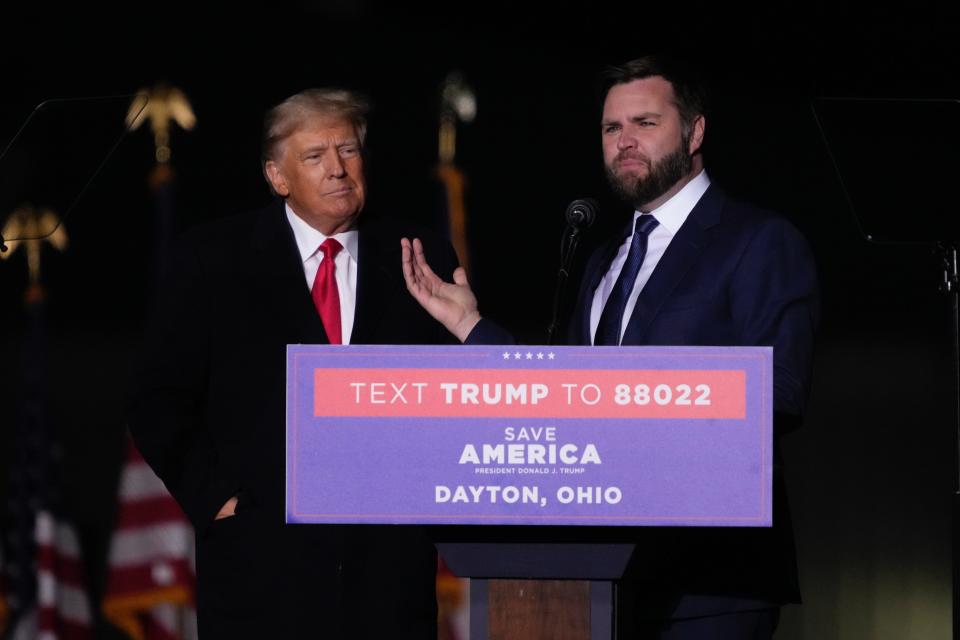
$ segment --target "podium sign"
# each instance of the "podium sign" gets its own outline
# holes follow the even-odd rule
[[[644,526],[771,526],[772,465],[772,348],[763,347],[560,347],[289,345],[287,373],[287,523],[341,523]]]

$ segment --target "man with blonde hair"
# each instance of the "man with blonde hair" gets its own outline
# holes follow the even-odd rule
[[[299,343],[425,344],[450,341],[447,335],[406,293],[396,265],[400,258],[400,237],[418,232],[394,220],[361,218],[367,196],[363,149],[367,130],[365,101],[347,90],[313,89],[294,95],[268,112],[264,129],[262,170],[277,200],[263,210],[232,217],[193,231],[180,243],[146,339],[146,348],[130,402],[130,422],[138,447],[187,514],[197,531],[198,612],[201,637],[436,638],[435,551],[418,527],[286,525],[284,505],[286,345]],[[449,244],[432,238],[437,270],[450,277],[457,263]]]

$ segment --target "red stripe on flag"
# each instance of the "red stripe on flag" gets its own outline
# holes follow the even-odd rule
[[[78,558],[61,554],[56,548],[46,545],[42,545],[37,547],[38,571],[46,570],[54,576],[57,582],[71,585],[82,590],[85,585],[85,569],[82,561]]]
[[[121,530],[147,526],[175,521],[187,522],[183,512],[172,498],[168,495],[163,495],[150,498],[123,502],[120,507],[116,527]]]
[[[187,559],[173,560],[164,559],[157,561],[146,561],[142,564],[135,566],[123,568],[112,567],[110,572],[106,598],[117,597],[178,585],[188,586],[192,592],[194,581],[192,570]],[[163,569],[157,569],[157,565],[166,565]]]

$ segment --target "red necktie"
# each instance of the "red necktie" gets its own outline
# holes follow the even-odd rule
[[[316,275],[311,292],[314,303],[323,323],[330,344],[341,344],[342,340],[340,306],[339,293],[335,275],[335,256],[343,247],[338,241],[332,238],[328,238],[321,245],[319,249],[323,252],[323,257]]]

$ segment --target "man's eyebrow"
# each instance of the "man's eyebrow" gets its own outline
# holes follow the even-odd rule
[[[650,111],[640,113],[628,116],[628,121],[635,121],[647,119],[660,119],[664,116],[662,113]],[[603,119],[601,122],[601,126],[605,126],[619,123],[621,119]]]
[[[300,157],[304,157],[314,152],[322,152],[327,150],[330,145],[326,143],[317,143],[307,147],[300,152]],[[356,138],[351,138],[335,144],[334,146],[338,149],[349,146],[359,146],[359,140]]]
[[[318,143],[305,148],[300,155],[304,156],[312,152],[319,151],[325,151],[328,147],[328,145],[323,143]]]

